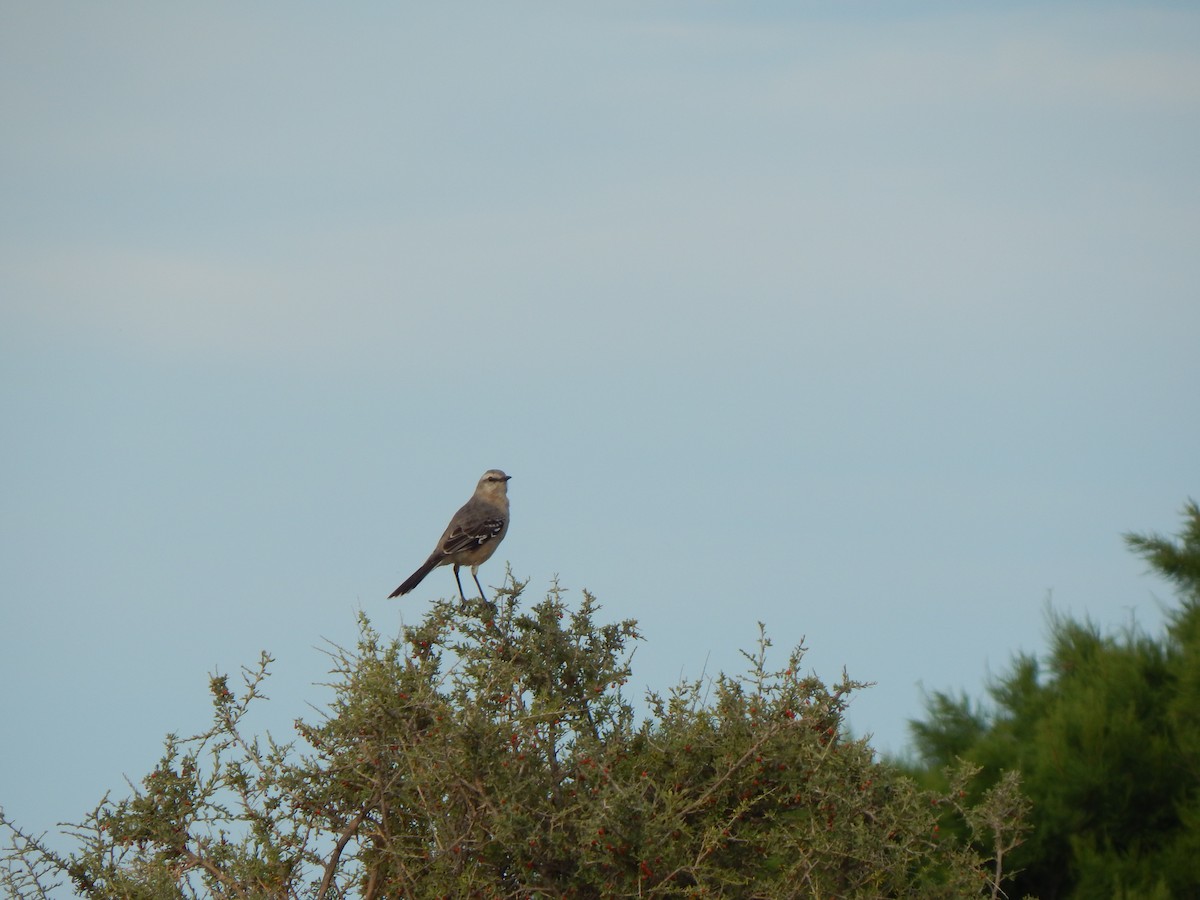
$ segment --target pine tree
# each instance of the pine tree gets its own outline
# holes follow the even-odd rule
[[[1177,541],[1157,536],[1126,535],[1127,544],[1179,590],[1179,606],[1169,614],[1165,635],[1154,639],[1133,626],[1106,637],[1095,624],[1051,614],[1049,649],[1043,660],[1023,654],[990,687],[991,708],[974,707],[967,698],[934,693],[927,702],[927,719],[912,724],[921,767],[916,773],[928,787],[943,783],[937,771],[956,757],[981,767],[984,786],[1007,772],[1019,771],[1032,804],[1030,837],[1013,855],[1015,892],[1054,899],[1200,896],[1200,509],[1191,502],[1184,509],[1185,525]]]

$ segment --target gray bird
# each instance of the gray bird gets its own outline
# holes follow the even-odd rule
[[[388,597],[393,598],[407,593],[412,590],[437,566],[452,564],[461,599],[466,603],[459,575],[460,566],[469,566],[482,598],[487,599],[477,577],[478,567],[491,557],[507,532],[509,521],[509,502],[507,496],[507,483],[511,477],[496,468],[483,473],[472,497],[455,513],[434,550],[426,561]]]

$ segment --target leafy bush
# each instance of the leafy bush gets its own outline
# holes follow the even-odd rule
[[[493,604],[436,602],[420,624],[385,641],[362,615],[357,648],[333,650],[333,702],[321,722],[296,722],[297,737],[287,745],[242,734],[245,711],[260,698],[271,660],[266,654],[235,692],[224,675],[211,678],[215,717],[207,731],[185,740],[169,737],[161,761],[127,800],[106,800],[72,831],[78,849],[64,857],[10,823],[5,884],[17,896],[45,896],[56,877],[91,897],[699,897],[998,897],[1004,856],[1020,838],[1023,805],[1014,776],[998,782],[976,805],[965,804],[970,769],[956,770],[940,793],[923,791],[842,730],[845,703],[861,685],[844,676],[832,687],[801,671],[803,647],[774,669],[768,662],[769,639],[762,632],[744,675],[690,683],[647,699],[648,718],[639,722],[622,689],[629,677],[636,623],[596,624],[597,604],[586,592],[577,610],[569,609],[557,587],[526,611],[520,602],[525,585],[510,581]],[[947,809],[986,853],[940,829]]]

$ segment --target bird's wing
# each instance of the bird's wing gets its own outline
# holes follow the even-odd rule
[[[444,536],[439,549],[443,555],[450,555],[465,550],[480,547],[497,537],[503,531],[505,519],[499,515],[485,518],[470,520],[455,526]]]

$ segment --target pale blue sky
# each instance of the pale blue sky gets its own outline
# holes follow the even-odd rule
[[[262,648],[279,658],[260,725],[287,736],[291,720],[325,701],[323,641],[352,642],[359,607],[388,632],[455,588],[445,569],[400,602],[384,598],[419,563],[485,468],[510,472],[514,525],[481,579],[498,584],[507,559],[538,597],[552,579],[597,593],[607,618],[637,617],[647,638],[635,655],[636,687],[738,669],[762,619],[782,655],[805,635],[815,671],[878,682],[852,704],[851,723],[883,749],[900,750],[925,688],[978,690],[1016,651],[1042,649],[1045,602],[1109,625],[1161,622],[1156,600],[1171,597],[1121,545],[1123,530],[1175,531],[1184,498],[1200,494],[1200,11],[1187,4],[503,4],[213,5],[5,3],[0,9],[0,471],[1,699],[0,804],[35,831],[80,815],[157,760],[163,733],[197,731],[208,721],[207,673],[253,663]]]

